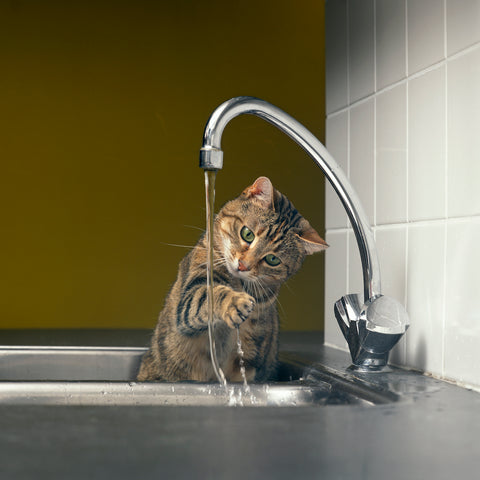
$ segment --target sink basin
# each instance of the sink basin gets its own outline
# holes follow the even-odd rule
[[[369,406],[393,401],[392,397],[375,391],[355,382],[350,382],[318,366],[312,366],[298,356],[281,353],[277,379],[265,384],[250,384],[247,389],[241,384],[229,384],[228,391],[216,383],[182,382],[175,383],[159,382],[136,382],[135,377],[145,348],[99,347],[0,347],[0,404],[59,405],[150,405],[173,406],[294,406],[298,407],[353,404]]]

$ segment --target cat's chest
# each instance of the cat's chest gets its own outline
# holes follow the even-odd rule
[[[263,339],[278,330],[278,314],[275,308],[264,308],[257,304],[251,315],[242,324],[239,331],[241,343],[245,345],[245,349],[254,349],[259,343]]]

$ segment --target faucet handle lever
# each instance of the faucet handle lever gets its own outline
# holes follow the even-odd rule
[[[360,318],[366,321],[366,327],[369,331],[386,334],[401,334],[405,333],[409,325],[409,317],[403,305],[395,299],[384,295],[380,295],[368,300],[365,303],[360,314]]]
[[[356,294],[350,294],[344,296],[335,303],[334,308],[335,315],[339,325],[345,338],[348,340],[349,331],[353,324],[358,321],[361,311],[360,296]]]

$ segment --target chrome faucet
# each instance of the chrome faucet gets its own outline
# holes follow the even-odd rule
[[[200,151],[200,167],[206,170],[220,170],[223,166],[223,153],[221,149],[221,139],[224,128],[232,119],[242,114],[253,114],[274,125],[300,145],[313,159],[323,172],[338,195],[347,213],[355,234],[362,262],[364,288],[363,297],[359,294],[346,295],[335,303],[334,312],[343,334],[349,346],[354,368],[367,371],[378,371],[387,365],[389,353],[409,326],[408,314],[400,303],[393,299],[382,295],[379,263],[373,233],[365,213],[356,194],[346,176],[337,163],[323,145],[314,135],[295,119],[270,103],[253,97],[242,96],[230,99],[219,106],[210,117],[204,130],[203,145]]]

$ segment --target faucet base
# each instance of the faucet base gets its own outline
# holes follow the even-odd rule
[[[408,317],[402,306],[391,298],[380,295],[369,299],[363,305],[361,294],[351,294],[343,297],[335,303],[334,311],[337,321],[348,344],[353,363],[352,369],[368,372],[383,371],[387,365],[389,352],[399,340],[408,327]]]
[[[392,371],[392,370],[389,365],[376,366],[372,365],[358,365],[352,364],[346,369],[349,371],[360,373],[387,373]]]

